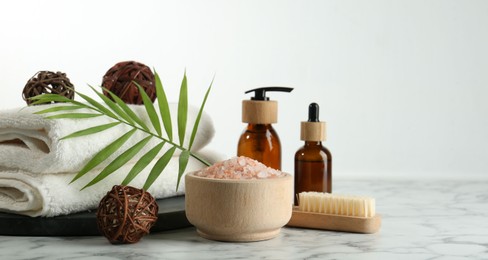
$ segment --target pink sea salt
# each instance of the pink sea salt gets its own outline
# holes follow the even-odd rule
[[[284,173],[278,170],[269,167],[253,159],[243,156],[238,157],[234,157],[230,159],[216,163],[209,167],[201,170],[195,173],[196,176],[219,179],[261,179],[281,177],[285,175]]]

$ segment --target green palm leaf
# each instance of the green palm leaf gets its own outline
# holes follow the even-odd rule
[[[190,152],[187,150],[183,150],[179,158],[179,166],[177,184],[176,189],[177,191],[182,177],[185,171],[189,160]]]
[[[149,128],[146,125],[132,110],[127,104],[112,92],[107,89],[104,88],[105,92],[106,90],[112,98],[127,115],[135,122],[145,130],[145,131],[150,132]]]
[[[159,76],[155,70],[154,69],[155,81],[156,93],[160,112],[160,116],[161,116],[164,127],[170,141],[173,141],[173,138],[171,116],[170,112],[169,105],[162,83]]]
[[[36,96],[28,98],[31,100],[43,100],[50,99],[50,101],[55,101],[71,103],[79,103],[79,102],[61,95],[52,93],[47,93],[43,94],[40,94]]]
[[[44,93],[46,94],[40,94],[29,98],[30,100],[34,100],[51,99],[56,99],[56,101],[65,101],[67,102],[72,100],[64,96],[62,96],[58,94],[48,93]]]
[[[134,157],[149,141],[149,140],[153,137],[149,136],[140,141],[120,155],[115,159],[108,165],[91,181],[84,187],[82,188],[84,189],[93,185],[104,179],[112,173],[121,167]]]
[[[74,182],[99,165],[120,149],[133,135],[137,130],[149,135],[122,153],[104,167],[99,174],[88,183],[84,188],[94,185],[104,179],[136,156],[149,142],[150,138],[155,137],[162,141],[143,155],[139,159],[121,184],[126,185],[131,181],[158,156],[166,142],[173,146],[160,157],[152,168],[144,184],[144,189],[148,189],[162,173],[177,149],[181,150],[178,163],[178,170],[177,189],[188,165],[190,156],[205,164],[210,165],[204,159],[190,151],[195,139],[206,102],[213,84],[213,79],[207,90],[192,129],[188,148],[184,147],[185,136],[188,118],[188,91],[186,70],[181,83],[177,116],[177,122],[179,145],[173,142],[173,132],[171,114],[169,110],[169,104],[159,76],[154,69],[156,93],[158,100],[158,107],[161,117],[160,121],[153,103],[142,88],[136,83],[142,98],[146,112],[154,129],[153,131],[128,105],[112,92],[102,87],[104,94],[89,86],[104,102],[99,102],[81,93],[76,92],[87,103],[83,103],[55,94],[44,94],[31,98],[34,104],[41,104],[55,102],[65,102],[72,105],[63,105],[52,107],[36,112],[38,114],[44,114],[56,112],[69,111],[44,117],[51,119],[67,118],[72,119],[90,118],[104,115],[112,118],[115,122],[90,127],[70,134],[61,139],[65,139],[94,134],[109,129],[122,123],[133,129],[127,132],[101,150],[78,172],[71,182]],[[92,113],[84,113],[69,112],[81,108],[92,109]],[[161,120],[163,125],[168,138],[162,137]]]
[[[116,115],[111,112],[111,111],[101,104],[90,97],[88,97],[88,96],[78,92],[74,92],[78,95],[94,107],[98,109],[101,112],[111,117],[116,118]]]
[[[104,115],[102,114],[96,113],[98,114],[92,113],[67,113],[63,114],[59,114],[46,117],[48,119],[60,119],[65,118],[76,119],[91,118],[100,116]]]
[[[139,160],[133,167],[124,180],[123,179],[122,185],[127,185],[152,161],[157,155],[162,148],[166,142],[162,142],[160,143],[154,147],[139,159]]]
[[[31,100],[37,100],[45,98],[62,98],[69,99],[65,97],[58,94],[44,93],[46,94],[40,94],[33,97],[28,98]]]
[[[181,84],[180,91],[178,107],[178,132],[180,144],[182,146],[184,145],[184,141],[186,128],[187,121],[188,101],[188,94],[187,83],[186,70]]]
[[[62,111],[66,111],[75,110],[83,108],[82,106],[73,105],[69,105],[67,106],[55,106],[50,108],[35,112],[34,114],[42,114],[55,112]]]
[[[160,137],[161,135],[161,127],[159,119],[153,104],[151,100],[145,91],[137,82],[133,81],[133,82],[137,87],[139,89],[139,93],[141,96],[149,118],[154,128]]]
[[[203,100],[198,114],[194,124],[190,140],[188,150],[191,150],[198,128],[201,118],[204,108],[214,80],[212,78],[212,81],[210,85],[207,90]]]
[[[134,129],[126,133],[114,141],[95,155],[78,173],[73,179],[71,183],[75,181],[91,170],[97,166],[105,160],[111,155],[115,152],[134,134],[137,129]]]
[[[114,123],[103,124],[105,125],[100,125],[92,127],[82,130],[75,132],[61,138],[60,140],[78,137],[92,134],[100,132],[108,129],[120,124],[120,122],[112,122]]]
[[[62,96],[58,94],[41,94],[30,98],[32,100],[36,100],[35,102],[31,103],[31,105],[44,104],[44,103],[59,102],[70,103],[84,107],[93,108],[87,105],[77,101],[68,98],[64,96]]]
[[[116,103],[106,96],[100,92],[96,90],[96,89],[89,85],[90,88],[104,101],[107,106],[111,108],[113,112],[119,116],[119,117],[124,119],[125,120],[130,124],[134,124],[134,122]]]
[[[167,165],[172,157],[177,147],[173,147],[167,151],[155,164],[150,173],[144,185],[143,190],[147,190],[160,175]]]

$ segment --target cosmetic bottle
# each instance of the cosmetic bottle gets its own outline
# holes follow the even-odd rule
[[[332,193],[332,157],[330,151],[322,145],[322,141],[326,141],[326,127],[325,122],[320,122],[319,117],[319,105],[313,102],[309,107],[308,121],[304,122],[301,122],[301,140],[305,141],[304,146],[299,149],[295,154],[294,170],[295,186],[295,205],[298,205],[297,196],[300,192],[309,191],[325,192]]]
[[[242,105],[242,122],[249,123],[241,135],[238,143],[237,156],[245,156],[254,159],[272,168],[281,170],[281,145],[279,137],[272,124],[277,123],[277,118],[278,106],[277,101],[271,100],[266,95],[267,92],[291,92],[294,88],[280,87],[264,87],[246,91],[245,94],[254,92],[254,96],[249,100],[243,100]]]

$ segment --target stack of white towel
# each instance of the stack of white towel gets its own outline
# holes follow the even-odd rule
[[[48,217],[67,214],[96,208],[100,200],[114,184],[120,184],[140,156],[159,143],[160,139],[152,138],[149,144],[130,162],[99,183],[80,191],[80,189],[96,176],[111,160],[146,136],[143,132],[137,131],[121,149],[105,162],[75,182],[68,184],[82,167],[100,150],[132,128],[124,124],[120,124],[112,128],[96,134],[80,137],[61,140],[64,136],[89,127],[114,122],[110,118],[103,116],[87,119],[45,119],[43,115],[32,114],[35,112],[56,105],[45,105],[0,112],[0,211],[32,216],[43,216]],[[180,187],[176,192],[176,186],[178,171],[178,155],[176,152],[168,165],[148,191],[157,199],[184,194],[184,178],[181,182]],[[223,158],[210,151],[200,150],[209,143],[214,134],[214,128],[209,115],[203,114],[192,150],[205,158],[212,163]],[[142,187],[156,159],[129,184],[138,188]],[[198,112],[196,108],[190,107],[188,111],[188,125],[185,140],[189,142],[192,127]],[[195,171],[206,166],[191,157],[185,172]],[[151,125],[143,106],[130,106],[147,124]],[[173,133],[177,133],[176,118],[177,104],[170,104],[170,108],[173,125]],[[172,146],[166,144],[161,152],[160,156]],[[80,110],[76,112],[90,112]]]

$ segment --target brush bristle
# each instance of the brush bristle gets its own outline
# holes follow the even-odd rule
[[[298,194],[299,206],[298,205],[300,211],[338,215],[360,217],[371,217],[375,216],[375,199],[368,197],[345,195],[339,195],[327,193],[315,192],[302,192]]]

